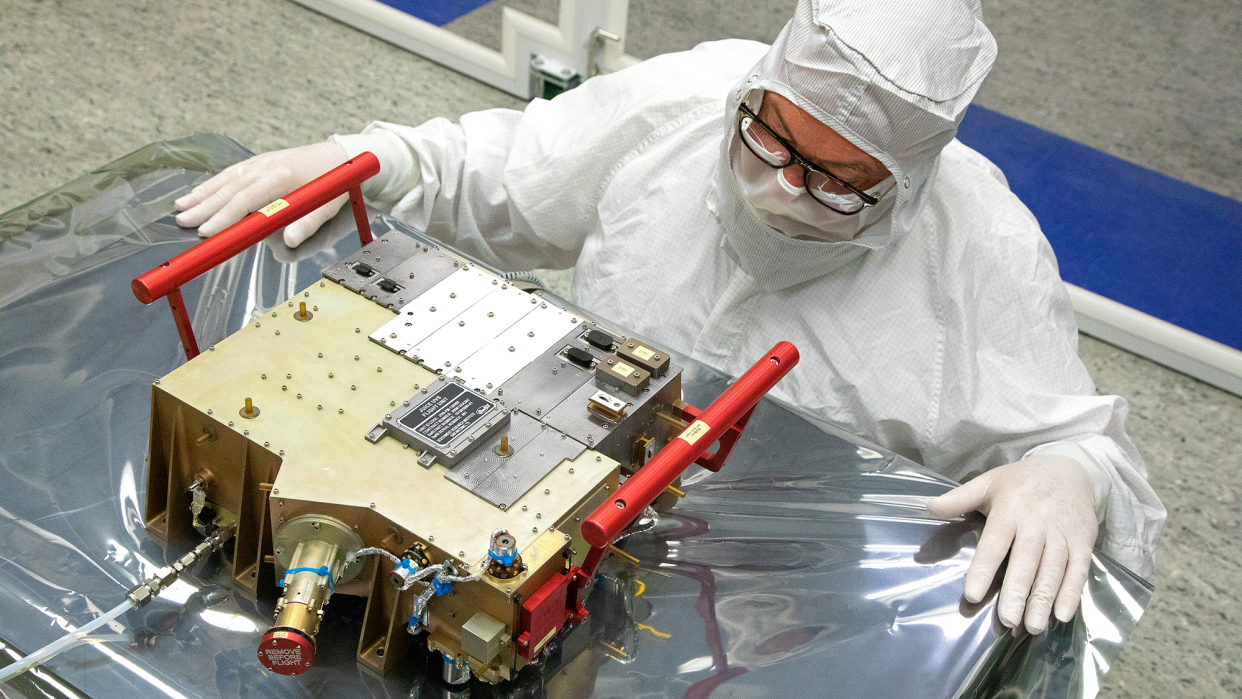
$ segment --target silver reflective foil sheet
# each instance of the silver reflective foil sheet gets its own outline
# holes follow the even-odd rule
[[[317,667],[296,679],[273,675],[256,663],[254,647],[271,618],[274,598],[249,599],[231,589],[226,568],[213,558],[146,608],[123,615],[107,631],[112,640],[79,647],[52,661],[51,668],[82,692],[96,697],[181,696],[646,697],[1092,697],[1150,598],[1151,586],[1110,560],[1097,555],[1080,614],[1037,637],[1015,636],[997,623],[993,595],[977,606],[964,603],[960,593],[982,520],[943,522],[927,517],[923,503],[954,485],[905,459],[826,434],[779,406],[763,403],[721,473],[690,469],[682,486],[688,495],[620,544],[639,564],[612,557],[592,584],[587,622],[553,640],[545,659],[505,685],[448,689],[440,682],[440,659],[416,649],[396,674],[381,679],[362,672],[353,660],[363,605],[352,597],[335,597],[319,638]],[[164,546],[144,533],[141,517],[152,383],[184,360],[166,303],[143,307],[130,293],[129,281],[198,241],[172,221],[173,200],[212,173],[249,154],[227,138],[200,136],[150,146],[0,217],[0,636],[12,652],[31,652],[118,603],[126,589],[193,546],[193,540]],[[203,350],[256,314],[283,302],[358,248],[347,212],[294,252],[273,238],[183,289]],[[703,407],[726,387],[726,379],[681,357],[687,401]],[[43,691],[39,682],[0,687],[3,696]],[[375,218],[376,235],[395,230],[418,235],[385,217]]]

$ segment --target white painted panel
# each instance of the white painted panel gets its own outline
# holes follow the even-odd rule
[[[459,365],[463,371],[453,374],[463,379],[471,389],[481,389],[490,395],[494,390],[575,328],[581,321],[576,315],[541,301],[538,307]]]
[[[445,325],[417,344],[406,353],[429,368],[456,376],[455,367],[535,309],[542,300],[530,294],[503,283],[498,288]]]
[[[414,346],[453,320],[462,313],[494,291],[498,290],[500,282],[495,276],[472,267],[466,267],[450,275],[401,309],[395,318],[370,335],[371,339],[384,345],[395,352],[409,352]]]

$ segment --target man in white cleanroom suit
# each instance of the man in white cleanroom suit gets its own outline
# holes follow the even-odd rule
[[[178,201],[179,223],[209,235],[366,149],[378,155],[382,171],[364,186],[365,195],[395,216],[503,269],[574,268],[573,301],[678,352],[737,376],[779,339],[794,342],[803,359],[773,393],[815,420],[850,431],[967,484],[928,505],[937,517],[979,510],[989,516],[964,586],[967,600],[980,600],[1012,547],[998,607],[1003,624],[1043,631],[1051,614],[1068,621],[1077,608],[1098,532],[1103,551],[1148,577],[1165,511],[1146,481],[1143,461],[1124,429],[1128,405],[1118,396],[1099,396],[1077,355],[1076,323],[1051,250],[1037,223],[989,161],[954,139],[957,123],[988,72],[997,50],[975,0],[934,0],[883,5],[859,0],[803,0],[773,46],[739,40],[712,42],[591,80],[551,101],[535,100],[522,112],[498,109],[408,126],[374,122],[361,134],[263,155],[230,168]],[[284,232],[286,242],[296,246],[339,207],[344,198]]]

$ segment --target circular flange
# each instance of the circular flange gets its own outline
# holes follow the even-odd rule
[[[283,568],[288,569],[292,563],[293,556],[299,543],[310,540],[319,540],[338,546],[343,554],[361,549],[364,545],[360,537],[350,526],[335,518],[323,515],[306,514],[290,520],[272,537],[277,560]],[[355,578],[362,570],[366,559],[358,559],[345,567],[336,583],[345,583]]]

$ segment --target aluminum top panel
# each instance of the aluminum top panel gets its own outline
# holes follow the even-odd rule
[[[472,388],[479,389],[490,395],[501,385],[555,344],[561,342],[567,332],[581,323],[581,319],[569,312],[541,301],[532,311],[496,338],[460,364],[461,371],[454,374]]]
[[[372,340],[386,346],[395,352],[409,352],[415,346],[492,292],[500,288],[497,277],[468,266],[452,274],[398,311],[397,317],[382,326],[369,336]]]
[[[540,300],[528,293],[502,283],[493,288],[489,294],[406,352],[425,366],[451,374],[460,373],[458,365],[537,308]]]

